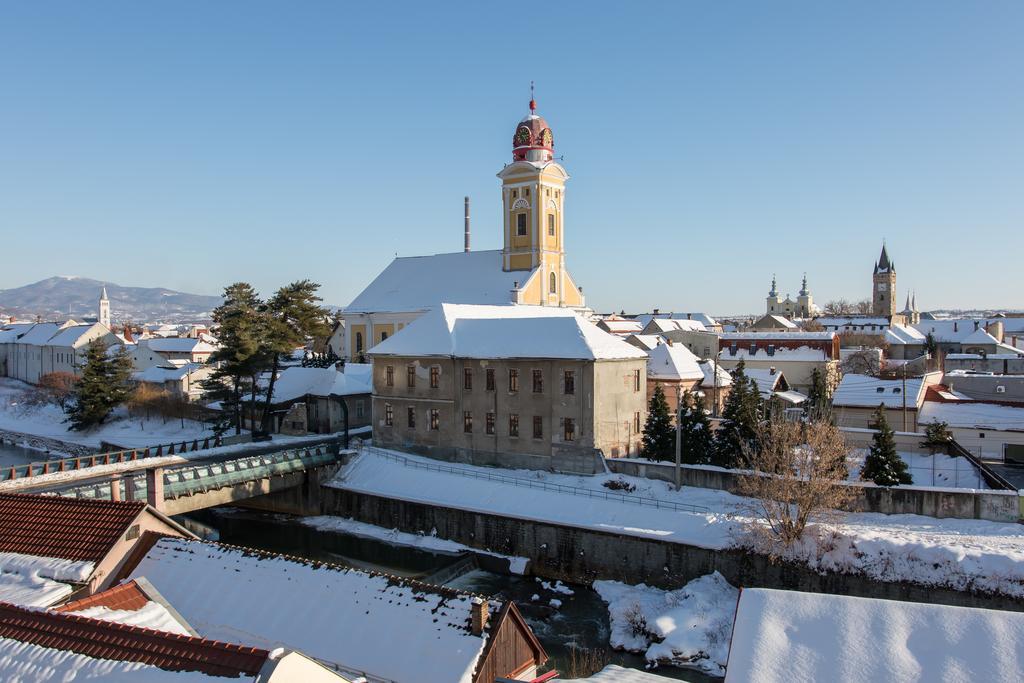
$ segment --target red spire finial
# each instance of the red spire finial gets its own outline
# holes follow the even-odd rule
[[[534,97],[534,83],[532,80],[530,85],[531,93],[531,97],[529,105],[530,110],[532,115],[535,112],[536,108],[536,103]]]

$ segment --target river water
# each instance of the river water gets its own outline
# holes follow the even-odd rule
[[[391,545],[382,541],[314,529],[289,516],[225,508],[205,511],[178,519],[196,534],[209,539],[358,568],[374,570],[412,578],[425,579],[459,561],[459,556]],[[606,605],[597,594],[587,586],[570,585],[572,596],[545,590],[536,578],[499,574],[477,569],[446,583],[453,587],[514,601],[552,659],[552,665],[564,672],[568,668],[572,648],[596,651],[611,664],[642,669],[645,663],[640,655],[611,651],[608,646],[609,623]],[[672,667],[657,668],[658,675],[694,683],[711,683],[722,679],[709,677],[697,671]],[[556,609],[549,604],[551,599],[561,600],[561,606]]]
[[[0,467],[9,467],[13,465],[21,465],[33,462],[39,462],[47,460],[53,457],[43,451],[12,444],[6,441],[0,441]]]

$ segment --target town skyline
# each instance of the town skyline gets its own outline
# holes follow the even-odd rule
[[[969,12],[948,4],[894,8],[757,10],[666,8],[645,16],[598,10],[581,19],[571,8],[550,8],[551,30],[573,23],[594,41],[559,34],[558,47],[524,57],[503,46],[507,18],[489,9],[410,11],[387,21],[368,7],[347,12],[321,4],[299,12],[238,14],[227,8],[81,10],[52,17],[35,8],[7,8],[0,35],[8,61],[26,67],[12,76],[11,106],[0,112],[0,125],[15,132],[7,150],[17,162],[0,171],[7,193],[3,222],[11,253],[31,253],[53,244],[47,260],[19,259],[6,266],[0,288],[14,288],[60,273],[210,295],[241,279],[268,293],[277,281],[307,277],[321,283],[325,302],[344,307],[391,258],[461,250],[463,195],[471,197],[473,249],[501,248],[500,169],[510,161],[507,145],[516,121],[526,114],[530,80],[536,81],[539,110],[554,129],[556,152],[568,172],[565,227],[567,263],[596,311],[697,310],[728,314],[759,311],[774,273],[782,294],[795,294],[805,271],[817,302],[868,297],[872,263],[884,238],[900,271],[899,303],[913,289],[921,309],[1024,308],[1020,293],[988,285],[993,274],[1012,271],[1014,254],[1024,245],[1020,121],[1022,54],[1014,38],[1024,13],[1010,4]],[[968,238],[997,237],[1002,246],[981,258],[948,259]],[[189,245],[189,259],[166,268],[160,253],[173,243]],[[606,276],[624,260],[645,265],[643,279]],[[718,279],[727,265],[729,287],[698,286]]]

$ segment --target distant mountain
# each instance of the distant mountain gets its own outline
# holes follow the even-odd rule
[[[29,285],[0,291],[0,311],[21,318],[34,319],[37,315],[46,320],[80,319],[97,315],[97,304],[102,288],[106,287],[111,306],[111,317],[114,322],[132,321],[136,323],[159,322],[172,323],[209,320],[212,310],[222,302],[221,297],[184,293],[162,288],[125,287],[118,284],[71,276],[49,278]]]

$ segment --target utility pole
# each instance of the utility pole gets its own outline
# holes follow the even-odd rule
[[[903,428],[904,433],[908,431],[907,416],[907,407],[906,384],[906,361],[903,365],[902,382],[902,387],[901,392],[902,396]]]
[[[681,404],[682,390],[681,386],[677,385],[676,390],[676,396],[677,404],[675,412],[675,487],[677,491],[681,489]]]

